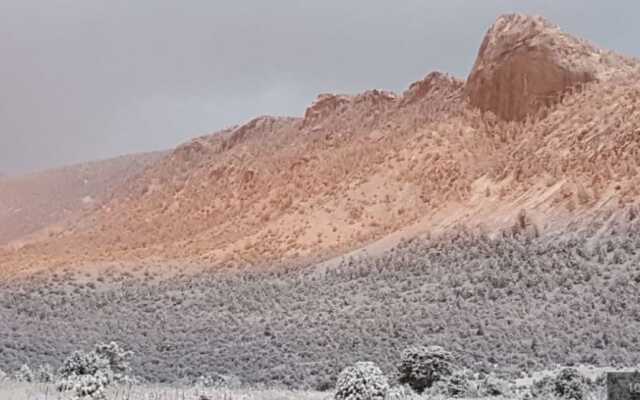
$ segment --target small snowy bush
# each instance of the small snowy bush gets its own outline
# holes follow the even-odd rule
[[[225,388],[236,387],[240,386],[240,381],[237,377],[230,375],[225,375],[214,373],[215,374],[204,375],[197,378],[195,384],[198,386],[206,388]]]
[[[76,398],[88,397],[94,399],[105,399],[105,389],[112,381],[111,377],[103,371],[99,371],[92,375],[72,375],[65,378],[61,378],[58,384],[58,389],[61,391],[70,391],[74,393]]]
[[[385,400],[423,400],[423,397],[414,392],[410,387],[406,386],[396,386],[389,389],[387,396]]]
[[[531,389],[532,396],[541,398],[548,397],[551,395],[559,398],[571,400],[583,400],[587,395],[592,385],[591,381],[577,370],[573,368],[563,368],[556,376],[550,377],[546,377],[534,383]]]
[[[406,384],[419,393],[430,387],[436,382],[452,374],[453,370],[453,355],[439,346],[414,346],[403,351],[398,369],[399,373],[399,383]]]
[[[449,376],[444,379],[443,382],[445,385],[446,394],[450,397],[456,398],[461,397],[467,397],[474,388],[467,374],[461,371],[456,371]]]
[[[35,381],[35,378],[33,373],[27,364],[23,364],[19,370],[15,372],[14,377],[16,381],[21,382],[28,382],[30,383]]]
[[[73,391],[78,398],[89,397],[96,399],[104,398],[104,389],[113,382],[122,382],[126,380],[129,367],[127,360],[132,353],[123,350],[118,344],[113,342],[109,344],[97,344],[93,351],[86,353],[77,351],[65,360],[59,372],[60,377],[56,385],[59,391]]]
[[[380,369],[373,362],[359,362],[352,366],[346,368],[339,374],[336,385],[336,389],[335,400],[384,400],[389,389],[389,385],[387,379]]]
[[[35,378],[37,382],[44,383],[50,383],[54,382],[55,378],[54,373],[52,367],[48,364],[44,364],[46,365],[41,365],[37,370],[35,374]]]
[[[506,396],[511,395],[512,391],[509,382],[508,382],[493,375],[488,375],[480,384],[479,390],[481,395],[486,396]]]
[[[99,371],[103,371],[109,368],[108,360],[97,355],[95,351],[87,353],[76,351],[64,361],[62,366],[59,371],[61,378],[67,378],[73,376],[94,375]]]
[[[113,375],[114,380],[118,382],[125,379],[130,369],[130,367],[127,360],[132,356],[132,352],[123,350],[115,341],[108,344],[98,344],[94,351],[98,357],[102,358],[107,360],[109,368]]]

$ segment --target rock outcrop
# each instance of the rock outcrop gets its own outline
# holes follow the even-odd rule
[[[241,144],[245,144],[251,140],[262,139],[274,134],[290,128],[298,122],[298,118],[267,116],[260,116],[232,130],[224,142],[221,150],[228,150]]]
[[[327,116],[338,112],[351,102],[353,96],[330,94],[326,93],[319,95],[312,105],[308,107],[305,113],[303,125],[306,126],[311,126],[317,123]]]
[[[463,82],[450,76],[450,75],[435,71],[430,73],[422,80],[412,83],[408,89],[403,94],[401,102],[403,106],[415,103],[424,98],[429,94],[433,92],[456,90],[460,88],[463,84]]]
[[[489,111],[506,120],[521,120],[538,113],[541,109],[557,103],[567,91],[580,88],[588,82],[603,79],[625,70],[631,63],[621,56],[598,49],[590,44],[562,32],[559,27],[540,17],[512,14],[499,17],[487,33],[482,44],[475,64],[467,81],[465,90],[470,104],[484,111]]]
[[[340,132],[346,134],[361,131],[370,131],[385,112],[393,108],[397,103],[397,96],[392,92],[377,90],[370,90],[357,95],[321,94],[311,106],[306,110],[302,127],[312,132],[316,132],[322,130],[326,133],[333,133]]]

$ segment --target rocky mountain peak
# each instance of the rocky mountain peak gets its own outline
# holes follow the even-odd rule
[[[557,103],[569,90],[580,89],[585,83],[609,78],[614,75],[619,75],[631,69],[635,62],[616,54],[599,49],[589,43],[562,32],[558,26],[541,17],[516,14],[499,16],[485,36],[479,51],[477,59],[466,84],[466,94],[471,104],[484,111],[489,111],[506,120],[522,120],[529,116],[534,116],[542,109]]]

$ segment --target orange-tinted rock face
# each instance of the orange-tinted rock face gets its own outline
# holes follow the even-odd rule
[[[351,102],[351,96],[328,94],[320,94],[315,101],[305,112],[303,124],[305,126],[311,126],[319,122],[329,115],[339,112],[340,109]]]
[[[548,56],[544,50],[527,50],[511,54],[489,74],[478,73],[469,79],[468,95],[472,105],[484,111],[489,111],[506,120],[522,120],[530,115],[534,115],[541,109],[552,105],[561,100],[563,94],[572,88],[579,89],[582,84],[595,80],[594,74],[586,72],[579,72],[568,70],[556,64]]]
[[[467,81],[466,92],[470,104],[484,111],[489,111],[506,120],[523,120],[529,115],[535,115],[540,109],[557,103],[568,90],[581,87],[585,83],[596,80],[600,55],[597,50],[587,44],[561,32],[557,27],[538,17],[530,17],[518,15],[508,15],[498,19],[488,32],[480,49],[476,63]]]
[[[445,74],[438,72],[431,72],[422,80],[413,83],[404,93],[402,99],[402,105],[412,104],[424,98],[430,93],[438,91],[457,90],[462,86],[463,82]]]

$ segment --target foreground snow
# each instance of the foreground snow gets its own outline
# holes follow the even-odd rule
[[[305,391],[292,391],[277,389],[220,389],[172,386],[168,385],[140,385],[136,386],[122,386],[110,388],[107,392],[107,400],[114,400],[225,400],[292,400],[296,399],[313,400],[321,400],[332,398],[332,394],[319,392]],[[70,393],[58,393],[53,384],[44,384],[9,382],[0,382],[0,399],[5,400],[71,400],[74,396]]]

